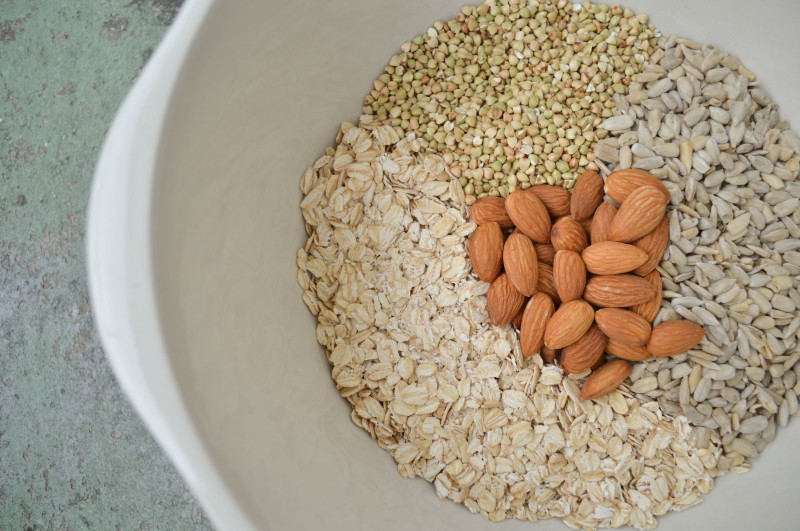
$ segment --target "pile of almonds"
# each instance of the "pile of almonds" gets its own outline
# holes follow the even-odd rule
[[[670,194],[658,179],[642,169],[626,169],[610,173],[605,183],[599,174],[589,169],[578,178],[571,194],[560,186],[540,185],[511,193],[507,198],[485,197],[473,203],[469,216],[478,226],[469,243],[468,250],[474,271],[480,279],[491,284],[487,294],[487,309],[492,322],[499,327],[511,323],[519,330],[521,352],[527,357],[539,353],[545,362],[559,361],[564,371],[575,375],[592,370],[581,392],[582,399],[593,399],[606,395],[618,387],[631,373],[631,362],[684,353],[702,340],[705,329],[690,321],[668,321],[652,326],[662,305],[662,282],[657,267],[669,241],[669,223],[665,214]],[[616,358],[607,362],[606,354]]]

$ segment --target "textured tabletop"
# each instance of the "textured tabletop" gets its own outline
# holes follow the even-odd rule
[[[66,1],[0,0],[0,531],[35,530],[211,529],[208,519],[120,391],[102,351],[93,325],[87,288],[84,249],[86,211],[93,170],[106,131],[119,104],[177,12],[180,0],[74,0]]]

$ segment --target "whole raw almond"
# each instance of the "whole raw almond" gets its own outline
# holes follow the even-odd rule
[[[647,344],[647,350],[656,356],[670,356],[684,353],[699,343],[703,338],[705,334],[704,329],[700,326],[690,321],[681,320],[663,322],[653,328],[649,342]]]
[[[478,226],[470,238],[468,245],[468,254],[474,270],[480,279],[489,283],[496,279],[503,267],[503,234],[500,225],[496,222],[489,222]]]
[[[619,209],[612,221],[608,236],[609,240],[623,242],[632,242],[644,236],[656,228],[664,216],[667,204],[662,194],[657,188],[650,186],[642,186],[630,193]]]
[[[661,261],[664,255],[665,250],[669,242],[669,222],[667,216],[664,216],[658,225],[649,233],[634,242],[635,246],[646,252],[648,258],[642,265],[637,267],[634,272],[640,276],[644,276],[653,271]]]
[[[488,196],[483,198],[478,199],[470,208],[469,216],[472,221],[479,225],[494,222],[498,223],[502,229],[507,229],[512,228],[514,224],[506,210],[504,198]]]
[[[537,291],[544,293],[551,297],[557,305],[561,302],[555,287],[553,271],[553,267],[538,261],[537,267],[538,271]]]
[[[508,196],[505,203],[506,210],[517,228],[535,242],[540,243],[547,243],[550,238],[550,234],[551,224],[549,215],[544,205],[535,194],[531,194],[521,189],[517,189]]]
[[[651,334],[651,327],[650,322],[634,312],[629,310],[617,308],[601,308],[595,314],[595,321],[604,334],[610,339],[635,346],[642,346],[646,344]]]
[[[531,296],[536,290],[538,276],[537,257],[535,249],[530,239],[520,232],[515,232],[508,237],[503,248],[502,257],[504,269],[512,283],[520,293],[526,296]]]
[[[548,364],[552,364],[558,356],[560,351],[559,350],[555,350],[543,345],[540,351],[540,355],[542,358],[543,362]]]
[[[528,299],[523,304],[523,305],[512,320],[512,326],[519,331],[521,328],[522,320]]]
[[[634,305],[631,309],[652,324],[661,308],[663,292],[662,291],[662,281],[660,273],[658,271],[654,270],[643,277],[656,288],[656,296],[652,299],[637,305]]]
[[[570,345],[582,338],[593,322],[594,310],[586,301],[579,300],[562,303],[547,323],[544,338],[544,344],[553,349],[559,349]]]
[[[582,258],[585,263],[588,272],[599,275],[611,275],[625,273],[632,271],[643,264],[648,258],[647,252],[634,245],[610,241],[605,241],[589,245],[582,253]]]
[[[603,356],[608,339],[599,328],[596,324],[590,327],[583,337],[574,343],[564,348],[561,357],[561,365],[565,372],[572,374],[580,373],[594,366]]]
[[[555,250],[571,250],[579,253],[588,246],[588,238],[580,223],[568,217],[563,217],[557,221],[552,225],[551,236],[551,242]]]
[[[612,221],[617,212],[617,208],[609,202],[603,202],[597,209],[592,219],[591,227],[589,232],[591,244],[595,244],[608,240],[608,235]]]
[[[621,205],[633,191],[643,186],[652,186],[657,188],[663,195],[666,202],[670,201],[670,195],[668,190],[660,180],[648,172],[640,169],[622,169],[611,173],[607,176],[605,184],[606,195]]]
[[[559,298],[563,303],[581,298],[586,284],[586,269],[580,255],[574,251],[566,250],[561,250],[556,253],[553,266],[553,276],[554,286]]]
[[[547,323],[554,313],[555,309],[554,303],[550,297],[543,293],[536,293],[530,299],[525,307],[520,328],[520,347],[523,356],[531,356],[539,352],[543,345],[544,334]]]
[[[566,215],[570,213],[570,193],[564,188],[560,186],[544,184],[535,185],[527,189],[528,193],[532,193],[537,196],[544,205],[551,217],[558,217]]]
[[[607,353],[621,359],[632,361],[643,361],[652,357],[652,354],[647,351],[646,347],[642,346],[635,346],[609,339],[605,349]]]
[[[593,218],[591,217],[583,220],[579,221],[579,223],[583,229],[590,241],[591,241],[591,230],[592,222]]]
[[[626,378],[630,375],[632,368],[629,362],[622,360],[616,360],[604,364],[592,373],[587,379],[581,392],[581,399],[588,400],[598,398],[606,395],[618,388]]]
[[[570,205],[570,212],[573,218],[577,221],[581,221],[592,216],[603,200],[604,190],[604,183],[602,177],[596,172],[592,170],[588,170],[580,175],[576,181],[572,193]]]
[[[605,352],[601,354],[596,363],[591,367],[592,372],[593,371],[599,368],[605,363],[607,358]]]
[[[538,261],[552,266],[553,264],[556,251],[551,244],[541,244],[537,243],[535,246]]]
[[[625,308],[648,301],[656,296],[656,288],[644,278],[628,274],[618,275],[594,276],[588,280],[584,293],[584,299],[590,303],[602,307],[608,307]]]
[[[513,285],[507,275],[503,273],[496,278],[491,284],[487,293],[487,309],[492,323],[498,326],[502,326],[510,323],[524,303],[525,298]]]

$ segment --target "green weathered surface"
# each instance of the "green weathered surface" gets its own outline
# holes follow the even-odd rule
[[[180,0],[0,0],[0,527],[1,531],[44,529],[63,530],[210,529],[207,518],[121,393],[106,361],[93,326],[88,298],[84,254],[85,216],[93,169],[106,131],[118,106],[178,9]]]

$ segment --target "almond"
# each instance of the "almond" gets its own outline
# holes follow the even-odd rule
[[[644,236],[656,228],[663,218],[667,205],[662,194],[657,188],[650,186],[643,186],[633,191],[622,204],[613,219],[609,231],[609,240],[624,242],[632,242]]]
[[[520,309],[515,316],[512,321],[512,326],[518,330],[522,329],[521,328],[523,315],[524,315],[524,311],[526,307],[527,300]]]
[[[492,323],[498,326],[502,326],[508,324],[512,320],[524,303],[525,298],[513,285],[507,275],[503,273],[492,282],[487,293],[487,309]]]
[[[540,355],[544,363],[552,364],[558,356],[560,351],[556,350],[543,346],[540,351]]]
[[[670,356],[684,353],[699,343],[705,335],[704,328],[690,321],[682,320],[675,321],[666,321],[654,327],[649,341],[647,345],[647,350],[656,356]]]
[[[652,354],[647,351],[646,347],[642,346],[635,346],[609,339],[605,349],[607,353],[621,359],[632,361],[643,361],[652,357]]]
[[[572,250],[579,253],[588,246],[588,239],[586,233],[578,222],[568,217],[563,217],[553,224],[550,237],[553,247],[557,250]]]
[[[661,308],[662,302],[662,281],[660,273],[655,270],[643,277],[656,288],[656,297],[638,305],[634,305],[631,309],[652,324]]]
[[[471,220],[480,225],[487,223],[495,222],[499,224],[502,229],[508,229],[514,226],[513,222],[506,211],[505,202],[504,198],[488,196],[479,199],[471,206],[469,214]]]
[[[594,305],[602,307],[615,307],[622,308],[636,305],[650,300],[656,296],[656,289],[652,284],[643,278],[633,275],[610,275],[606,276],[596,276],[589,279],[584,292],[584,299]]]
[[[632,368],[629,362],[622,360],[616,360],[603,365],[592,373],[587,379],[581,392],[581,399],[588,400],[598,398],[606,395],[618,388],[626,378],[630,375]]]
[[[537,196],[544,205],[551,217],[558,217],[566,215],[570,213],[570,193],[564,188],[560,186],[544,184],[535,185],[527,189],[528,193],[532,193]]]
[[[548,322],[546,328],[544,338],[545,345],[553,349],[559,349],[570,345],[582,338],[593,322],[594,310],[586,301],[579,300],[562,303]]]
[[[586,269],[591,273],[599,275],[611,275],[629,272],[641,266],[648,258],[648,254],[637,246],[618,242],[605,241],[589,245],[582,253],[582,258],[585,263]]]
[[[577,252],[566,250],[561,250],[556,253],[553,266],[553,279],[555,288],[559,298],[563,303],[581,298],[586,284],[586,270],[583,261]]]
[[[538,261],[552,266],[553,264],[556,251],[551,244],[535,244],[535,248],[537,253],[537,257]]]
[[[550,297],[543,293],[536,293],[528,302],[524,310],[520,332],[520,347],[523,356],[532,356],[541,350],[543,343],[544,334],[547,323],[554,313],[555,309],[554,303]]]
[[[643,186],[651,186],[655,187],[663,194],[665,201],[670,202],[670,196],[669,192],[663,183],[657,178],[648,172],[640,169],[623,169],[611,173],[606,179],[605,186],[606,194],[617,203],[622,204],[633,191]]]
[[[550,232],[551,224],[549,215],[544,205],[536,195],[528,193],[524,190],[518,189],[511,193],[506,200],[505,207],[511,219],[519,230],[535,242],[540,243],[547,243],[550,238]]]
[[[502,259],[505,272],[517,290],[525,296],[531,296],[536,290],[538,276],[537,257],[533,244],[528,237],[518,231],[509,236],[503,248]]]
[[[586,219],[579,221],[579,223],[583,229],[589,239],[590,241],[591,239],[591,230],[592,222],[593,218],[591,217]]]
[[[470,238],[468,245],[468,254],[475,272],[482,281],[491,283],[500,273],[503,267],[503,236],[501,226],[496,222],[490,222],[478,226]]]
[[[580,175],[576,181],[572,193],[570,205],[570,212],[573,218],[577,221],[582,221],[592,216],[603,200],[604,190],[604,183],[602,177],[596,172],[592,170],[588,170]]]
[[[560,299],[555,288],[553,270],[552,266],[539,262],[537,265],[538,272],[537,291],[547,294],[549,296],[558,304],[560,303]]]
[[[593,244],[609,240],[608,235],[612,221],[617,212],[617,208],[608,202],[603,202],[597,209],[592,219],[591,228],[589,232],[592,245]]]
[[[649,322],[639,315],[629,310],[617,308],[602,308],[595,313],[595,321],[600,329],[610,339],[635,346],[642,346],[646,344],[651,334],[651,327]]]
[[[669,242],[669,222],[667,216],[664,216],[658,225],[649,233],[634,242],[635,246],[646,252],[648,258],[646,262],[633,271],[640,276],[645,276],[656,268],[663,258],[665,250]]]
[[[603,357],[604,352],[608,339],[602,332],[597,325],[592,325],[583,337],[576,342],[564,348],[561,357],[561,365],[565,372],[572,374],[579,373],[591,368]]]
[[[596,370],[604,364],[605,364],[607,358],[605,353],[602,353],[598,360],[591,368],[592,371]]]

